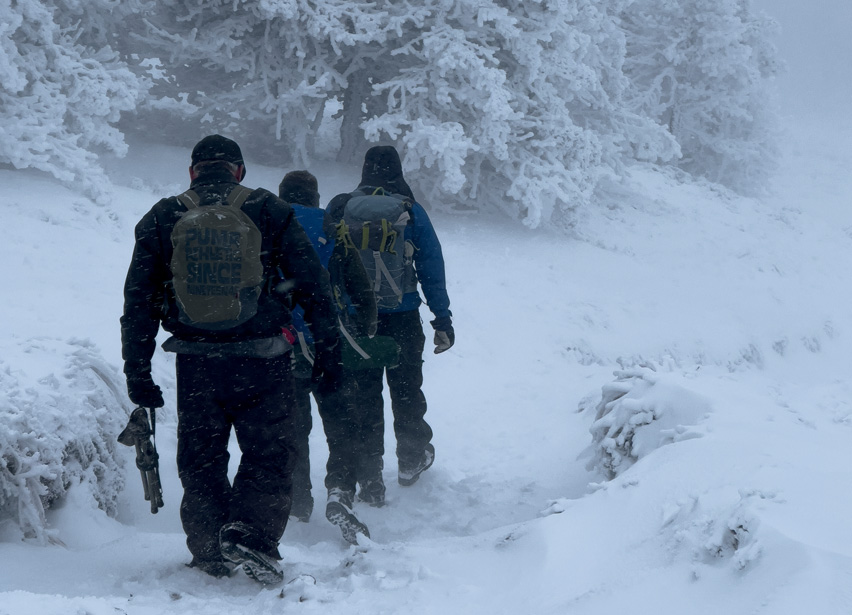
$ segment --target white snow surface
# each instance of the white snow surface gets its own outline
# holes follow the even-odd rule
[[[73,485],[59,505],[46,512],[47,539],[26,538],[14,522],[0,522],[0,615],[307,614],[598,614],[626,612],[664,614],[852,614],[852,385],[848,376],[852,346],[852,124],[790,124],[785,157],[772,197],[755,201],[639,167],[631,169],[631,190],[613,198],[610,206],[584,213],[573,236],[530,230],[501,220],[434,214],[433,220],[444,247],[457,343],[447,354],[425,356],[425,387],[436,452],[436,464],[409,489],[397,486],[392,432],[386,433],[388,504],[379,510],[356,504],[373,540],[350,548],[323,516],[323,472],[327,451],[318,416],[311,442],[316,512],[308,525],[291,521],[280,544],[286,581],[279,587],[262,587],[241,573],[218,581],[184,565],[190,558],[177,513],[182,492],[176,474],[173,358],[158,349],[153,372],[168,401],[157,422],[165,507],[151,516],[129,448],[119,447],[126,476],[114,519],[98,508],[90,482]],[[79,416],[83,398],[102,415],[111,390],[116,420],[123,424],[130,406],[122,390],[119,325],[123,282],[133,243],[133,225],[157,199],[186,188],[188,151],[136,143],[127,158],[108,165],[117,193],[112,206],[98,206],[34,171],[0,171],[2,296],[0,327],[0,406],[54,408],[55,417]],[[360,169],[317,164],[312,170],[319,178],[323,201],[357,184]],[[244,147],[249,163],[245,185],[275,190],[284,171],[255,162]],[[94,364],[105,388],[82,372]]]

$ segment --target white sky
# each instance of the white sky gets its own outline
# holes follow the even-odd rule
[[[852,0],[819,0],[808,2],[801,0],[752,0],[755,10],[762,10],[777,20],[782,29],[777,45],[782,56],[787,64],[788,73],[779,80],[783,109],[796,114],[819,114],[845,119],[852,109],[852,14]]]

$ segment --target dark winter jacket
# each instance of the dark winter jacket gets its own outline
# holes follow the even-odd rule
[[[260,230],[263,238],[261,257],[266,283],[260,296],[257,314],[244,324],[224,331],[205,331],[179,322],[170,266],[172,256],[171,231],[186,209],[175,196],[160,200],[138,223],[135,230],[136,243],[126,280],[124,313],[121,318],[122,344],[125,372],[129,376],[149,370],[160,325],[172,335],[178,346],[195,344],[202,348],[208,348],[207,344],[263,347],[266,342],[280,338],[282,328],[291,322],[291,314],[285,298],[275,292],[275,276],[279,269],[294,285],[292,296],[305,310],[306,319],[312,323],[319,344],[331,344],[337,340],[337,323],[328,276],[290,206],[268,191],[259,189],[252,191],[242,208]],[[200,196],[201,205],[223,202],[237,182],[227,170],[213,168],[205,171],[191,183],[191,188]]]
[[[415,201],[410,212],[412,220],[405,229],[404,241],[411,241],[415,248],[414,257],[414,268],[429,309],[438,318],[451,316],[449,308],[450,303],[446,288],[445,266],[440,242],[425,209]],[[358,190],[380,187],[388,192],[405,195],[414,201],[413,192],[403,177],[401,161],[395,148],[388,146],[376,146],[367,151]],[[342,219],[346,205],[352,197],[352,193],[344,193],[333,197],[326,210],[328,215],[327,226],[336,225]],[[416,290],[404,294],[401,304],[391,310],[380,309],[381,313],[417,310],[423,301]]]

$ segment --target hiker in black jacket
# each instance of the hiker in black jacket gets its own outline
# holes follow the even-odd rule
[[[192,558],[190,565],[216,577],[230,575],[230,564],[242,565],[248,575],[264,584],[282,579],[278,546],[288,518],[293,460],[291,436],[293,416],[292,347],[281,331],[290,324],[289,296],[304,307],[306,317],[313,325],[319,370],[330,388],[339,387],[340,369],[338,330],[328,277],[289,205],[264,189],[249,191],[239,186],[246,172],[239,145],[216,134],[201,140],[192,151],[190,170],[191,192],[158,201],[136,226],[134,250],[125,285],[125,306],[121,320],[122,348],[130,400],[141,407],[156,408],[164,405],[163,395],[151,376],[151,362],[160,325],[172,335],[162,347],[176,353],[178,434],[177,468],[185,492],[179,510]],[[260,231],[263,281],[256,296],[256,314],[239,324],[219,330],[186,322],[184,300],[179,306],[173,261],[172,229],[187,212],[187,201],[197,200],[197,211],[224,203],[240,192],[249,194],[240,209]],[[228,440],[233,426],[241,451],[240,465],[232,484],[228,478]],[[278,271],[288,280],[286,293],[279,293]],[[230,261],[217,266],[214,260],[209,271],[229,271]],[[215,250],[205,257],[216,258]]]
[[[355,383],[355,389],[349,393],[358,415],[359,429],[355,435],[361,442],[362,453],[358,468],[359,500],[379,507],[385,502],[385,486],[382,478],[384,445],[383,377],[387,378],[393,412],[399,485],[412,486],[422,473],[432,465],[435,457],[431,428],[425,419],[427,405],[423,390],[422,354],[426,342],[419,310],[422,303],[418,284],[433,315],[435,353],[444,352],[452,346],[455,339],[446,287],[444,261],[440,243],[426,212],[415,200],[412,190],[404,179],[399,154],[393,146],[374,146],[366,152],[357,194],[345,193],[335,196],[327,206],[328,224],[336,224],[344,217],[353,197],[381,192],[405,196],[409,204],[409,221],[405,227],[402,240],[396,239],[397,250],[411,249],[412,257],[403,274],[409,283],[398,283],[398,301],[389,306],[379,301],[377,335],[394,338],[399,349],[399,365],[358,370],[356,379],[344,378]],[[355,244],[359,245],[361,230],[350,229]],[[374,259],[374,253],[361,249],[361,258]],[[343,493],[340,498],[350,503],[355,494]]]

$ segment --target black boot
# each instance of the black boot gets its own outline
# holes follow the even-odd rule
[[[368,529],[364,524],[359,521],[352,511],[353,494],[338,488],[331,488],[329,491],[326,512],[326,518],[333,524],[339,527],[345,540],[352,545],[358,545],[358,534],[362,534],[369,539],[370,535]]]
[[[220,546],[223,557],[237,565],[241,565],[248,576],[259,583],[266,585],[276,584],[283,580],[283,571],[277,560],[277,553],[272,553],[273,549],[262,547],[255,533],[247,524],[239,522],[226,524],[220,531]]]

